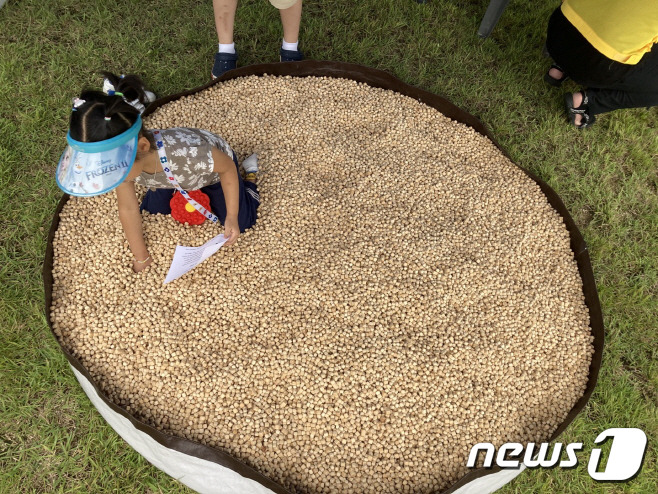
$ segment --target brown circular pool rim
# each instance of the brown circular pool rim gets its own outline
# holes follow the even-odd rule
[[[157,100],[148,107],[144,115],[146,117],[162,105],[188,95],[194,94],[220,82],[239,77],[265,75],[303,77],[331,77],[348,79],[367,84],[373,87],[390,90],[415,99],[437,110],[447,117],[467,125],[488,138],[512,161],[492,136],[487,128],[476,118],[439,96],[406,84],[386,72],[357,65],[338,62],[304,61],[300,62],[253,65],[233,70],[222,77],[203,86]],[[585,406],[595,388],[602,357],[604,333],[600,304],[586,244],[564,204],[557,194],[544,182],[526,170],[520,169],[539,186],[551,206],[561,217],[569,233],[571,249],[574,255],[583,284],[583,292],[589,315],[594,351],[589,370],[589,376],[585,392],[550,438],[551,442],[560,435]],[[128,412],[110,401],[94,382],[86,369],[56,339],[70,364],[89,381],[105,404],[116,413],[125,418],[138,430],[148,435],[164,447],[221,465],[259,483],[264,487],[278,493],[287,493],[286,489],[233,457],[217,449],[186,439],[163,433],[136,419]],[[46,317],[52,332],[50,309],[52,303],[53,280],[52,276],[53,258],[53,239],[59,223],[59,214],[70,196],[64,195],[60,201],[54,215],[48,238],[43,270]],[[479,478],[500,472],[500,467],[474,469],[443,492],[447,494],[453,492]]]

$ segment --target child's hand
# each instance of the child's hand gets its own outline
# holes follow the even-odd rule
[[[235,243],[240,233],[237,217],[228,217],[225,219],[224,228],[224,235],[228,240],[225,245],[229,246]]]
[[[146,261],[147,262],[140,262],[136,259],[133,260],[133,271],[137,273],[138,272],[142,271],[151,265],[153,261],[150,255]]]

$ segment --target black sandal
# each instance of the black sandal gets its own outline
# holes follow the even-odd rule
[[[565,73],[563,69],[556,64],[552,64],[549,70],[544,76],[544,81],[550,85],[554,87],[560,87],[563,82],[569,79],[569,76]],[[561,78],[555,78],[550,75],[550,69],[555,69],[559,70],[563,74]]]
[[[589,101],[585,90],[579,90],[583,98],[581,104],[577,107],[574,106],[573,95],[572,93],[566,93],[564,97],[567,114],[570,123],[580,130],[592,126],[596,120],[594,115],[590,115],[588,105]],[[581,120],[580,124],[576,124],[576,115],[581,115]]]

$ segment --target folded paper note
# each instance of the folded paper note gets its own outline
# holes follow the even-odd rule
[[[228,239],[222,233],[199,247],[195,247],[177,246],[174,255],[170,268],[164,281],[164,285],[175,280],[195,267],[218,251]]]

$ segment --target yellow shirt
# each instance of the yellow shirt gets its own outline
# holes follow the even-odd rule
[[[563,0],[561,7],[562,13],[587,40],[591,45],[608,58],[623,63],[632,65],[637,64],[645,53],[649,52],[654,44],[658,42],[658,0]]]

